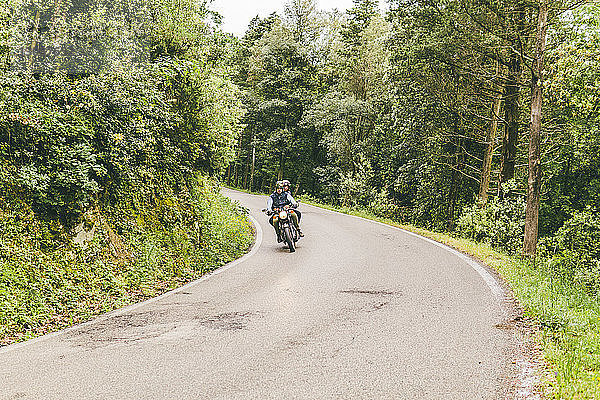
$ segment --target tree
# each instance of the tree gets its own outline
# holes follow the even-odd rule
[[[493,99],[490,114],[490,123],[485,140],[487,146],[484,153],[478,197],[478,204],[481,206],[485,206],[487,202],[491,176],[492,161],[496,145],[496,139],[502,102],[501,94],[499,91]],[[498,63],[498,70],[500,70],[500,66]]]
[[[276,22],[270,31],[266,32],[261,39],[257,40],[248,59],[247,89],[247,98],[248,112],[245,118],[248,125],[243,143],[246,162],[246,176],[251,170],[251,155],[254,150],[260,163],[256,166],[257,174],[262,183],[259,187],[269,186],[273,178],[290,177],[295,171],[305,169],[296,167],[303,165],[297,156],[303,154],[302,147],[311,143],[299,123],[305,110],[309,107],[316,84],[314,67],[307,53],[295,39],[291,31],[280,22]],[[305,155],[311,158],[312,150]]]
[[[546,37],[548,17],[548,7],[547,0],[541,0],[539,4],[538,19],[536,35],[535,57],[533,63],[531,83],[531,110],[529,156],[529,171],[528,180],[527,203],[525,222],[525,230],[523,252],[525,255],[532,256],[536,253],[538,234],[538,221],[540,197],[541,177],[540,141],[542,125],[542,112],[543,96],[542,89],[544,69],[544,60],[546,44]]]
[[[315,40],[319,33],[319,29],[318,12],[316,0],[291,0],[285,4],[284,9],[286,25],[291,32],[295,41],[298,43],[305,45]]]

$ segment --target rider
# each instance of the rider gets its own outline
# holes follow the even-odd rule
[[[281,182],[283,183],[283,188],[284,192],[288,193],[288,194],[291,198],[291,192],[290,188],[291,184],[289,180],[285,179]],[[298,216],[298,222],[302,221],[301,220],[302,215],[300,211],[296,209],[294,211]],[[303,236],[303,234],[299,231],[300,236]]]
[[[298,204],[289,193],[284,191],[283,181],[277,181],[275,192],[270,195],[267,201],[267,208],[273,211],[276,209],[287,208],[291,205],[293,207],[297,207]],[[278,217],[277,212],[271,217],[269,218],[269,222],[274,228],[276,232],[278,242],[283,241],[280,235],[279,224],[275,222]],[[298,231],[299,236],[303,236],[303,233],[299,227],[297,214],[294,211],[290,211],[290,217]]]

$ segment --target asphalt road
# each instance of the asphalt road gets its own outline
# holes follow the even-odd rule
[[[483,267],[436,244],[394,228],[301,204],[305,237],[298,244],[297,253],[290,254],[277,241],[265,215],[259,213],[267,198],[228,191],[224,193],[246,205],[259,223],[258,243],[248,256],[210,276],[156,299],[103,316],[93,321],[50,336],[0,349],[0,399],[498,399],[528,397],[519,391],[518,351],[512,332],[501,328],[509,314],[501,287]]]

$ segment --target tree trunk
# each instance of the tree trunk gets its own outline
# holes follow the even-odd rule
[[[242,136],[244,135],[240,135],[237,142],[236,153],[233,171],[233,178],[234,186],[238,188],[240,187],[239,184],[239,180],[238,167],[241,162],[242,142]]]
[[[234,177],[235,187],[239,187],[238,176],[238,163],[236,160],[236,163],[234,165]]]
[[[284,155],[284,150],[282,150],[280,151],[279,170],[277,176],[277,180],[281,180],[283,179],[284,169],[285,156]]]
[[[487,202],[491,171],[491,167],[495,144],[495,140],[497,132],[499,115],[501,104],[501,95],[497,95],[494,99],[492,105],[491,116],[492,120],[486,137],[487,147],[485,151],[484,159],[482,169],[481,179],[478,198],[478,204],[483,207]]]
[[[520,100],[520,85],[522,77],[522,58],[523,50],[521,37],[524,33],[525,12],[522,4],[517,4],[514,14],[514,20],[511,24],[512,34],[511,32],[509,42],[511,49],[508,58],[508,72],[506,81],[504,87],[504,101],[505,131],[502,146],[501,172],[499,177],[498,192],[499,197],[503,198],[506,193],[503,193],[502,184],[514,178],[517,149],[519,134],[520,112],[519,104]]]
[[[32,35],[32,41],[30,47],[30,52],[29,56],[28,65],[29,72],[33,73],[35,57],[35,52],[36,54],[39,38],[39,27],[41,15],[39,9],[36,14]]]
[[[248,152],[246,160],[246,164],[245,168],[243,188],[248,190],[251,185],[251,164],[253,164],[253,160],[252,158],[253,154],[251,151],[251,147],[252,149],[254,145],[253,140],[254,142],[254,133],[252,129],[251,132],[251,136],[250,141],[248,144]]]
[[[453,133],[459,138],[457,144],[454,144],[453,169],[452,167],[451,183],[448,197],[447,220],[447,224],[448,230],[452,232],[455,227],[455,215],[456,205],[462,182],[462,177],[461,173],[463,166],[462,153],[463,153],[461,136],[463,132],[462,125],[462,117],[457,113],[455,113],[453,124]]]
[[[250,176],[249,189],[250,192],[252,192],[254,175],[255,169],[255,146],[253,143],[252,148],[252,160]]]
[[[538,235],[538,220],[540,199],[541,177],[541,173],[540,144],[543,97],[542,88],[547,26],[548,10],[546,0],[542,0],[539,5],[539,11],[536,38],[536,46],[534,64],[531,83],[531,108],[529,154],[529,167],[528,180],[527,203],[525,222],[525,230],[523,250],[524,255],[529,256],[534,256],[536,252]]]
[[[515,161],[517,149],[520,114],[519,106],[520,92],[520,82],[522,71],[521,61],[518,54],[514,53],[510,56],[508,77],[505,86],[505,101],[504,105],[505,113],[505,130],[502,145],[502,163],[499,182],[498,193],[501,198],[505,195],[502,189],[502,184],[514,178]]]
[[[453,169],[452,172],[451,182],[448,200],[447,219],[447,227],[450,232],[452,232],[454,228],[454,218],[456,201],[457,187],[458,186],[457,181],[457,175],[458,175],[457,171]]]
[[[248,189],[248,179],[250,171],[251,154],[249,150],[248,152],[248,156],[246,158],[245,168],[244,173],[242,186],[244,189]]]

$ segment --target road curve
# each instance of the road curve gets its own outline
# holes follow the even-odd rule
[[[425,240],[391,227],[302,204],[302,225],[307,236],[299,242],[297,252],[292,255],[276,242],[274,233],[261,211],[267,198],[226,190],[226,194],[250,209],[265,236],[252,255],[226,269],[160,298],[106,315],[94,321],[44,338],[0,349],[0,399],[390,399],[497,399],[516,398],[516,345],[512,332],[499,328],[508,315],[503,301],[475,268],[458,255]]]

